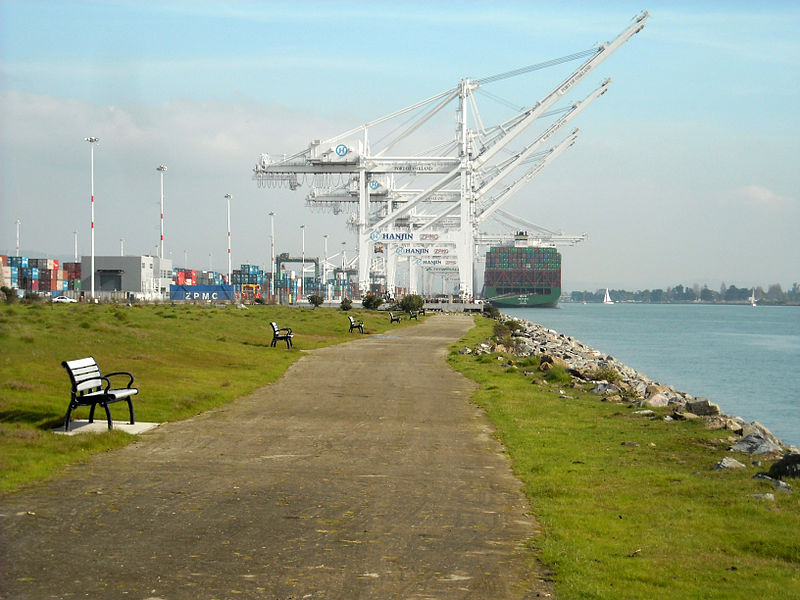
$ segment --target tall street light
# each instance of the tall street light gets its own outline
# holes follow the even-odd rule
[[[304,257],[305,251],[305,225],[301,225],[302,246],[301,247],[301,273],[300,284],[299,297],[302,302],[304,289],[305,267],[305,261]]]
[[[323,234],[324,242],[324,257],[322,273],[322,283],[324,291],[323,297],[327,301],[331,299],[328,296],[327,279],[328,245],[328,234]]]
[[[224,194],[227,201],[227,240],[228,248],[227,246],[228,262],[228,277],[227,284],[232,286],[231,279],[232,266],[231,263],[231,243],[230,220],[230,201],[233,195],[229,194]]]
[[[93,155],[95,145],[99,142],[99,137],[88,137],[84,140],[90,143],[90,175],[91,197],[91,262],[90,266],[91,272],[91,298],[94,302],[95,292],[95,229],[94,210]]]
[[[275,211],[268,213],[271,218],[271,233],[270,242],[271,250],[270,254],[271,266],[270,293],[271,299],[274,295],[275,289],[275,258],[274,235],[274,221]]]
[[[16,228],[16,256],[19,257],[20,247],[20,228],[21,222],[18,218],[15,222]]]
[[[164,174],[167,170],[166,166],[162,164],[155,169],[160,172],[160,245],[160,253],[159,258],[164,259],[164,186]]]
[[[77,264],[78,258],[78,232],[79,231],[75,230],[73,231],[74,237],[74,262],[76,262]]]

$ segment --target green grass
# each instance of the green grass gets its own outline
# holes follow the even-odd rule
[[[544,534],[530,542],[542,562],[554,570],[559,599],[596,599],[787,598],[800,596],[800,490],[792,494],[775,491],[769,483],[751,479],[757,470],[767,470],[768,464],[739,471],[713,471],[712,466],[727,454],[749,464],[747,455],[728,452],[727,432],[708,431],[698,422],[667,422],[639,417],[626,405],[601,402],[596,395],[523,374],[524,368],[508,369],[494,357],[459,355],[456,350],[485,340],[493,334],[491,321],[477,319],[478,327],[451,348],[450,364],[481,385],[473,399],[486,410],[508,452]],[[763,492],[774,492],[775,502],[752,497]]]
[[[25,483],[49,477],[64,466],[84,459],[90,455],[130,443],[135,437],[116,431],[90,436],[62,436],[50,434],[50,429],[62,424],[69,400],[69,380],[60,362],[94,355],[103,371],[132,371],[140,393],[134,400],[137,421],[161,422],[185,419],[249,393],[255,389],[279,378],[303,351],[352,339],[346,313],[334,308],[296,308],[254,305],[247,309],[162,305],[95,305],[20,304],[0,306],[0,492],[14,489]],[[389,328],[387,313],[358,310],[349,312],[365,323],[365,331],[372,334]],[[271,349],[272,333],[268,322],[273,321],[294,331],[294,349],[288,352],[283,342]],[[114,419],[126,419],[127,408],[124,402],[110,406]],[[89,408],[76,409],[74,418],[87,419]],[[408,320],[392,327],[409,326]]]

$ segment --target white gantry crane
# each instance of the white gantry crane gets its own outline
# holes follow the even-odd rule
[[[615,40],[567,57],[478,80],[462,79],[457,86],[411,106],[323,141],[315,139],[306,150],[279,159],[263,153],[254,169],[254,178],[261,187],[285,186],[295,190],[308,181],[312,187],[305,200],[309,207],[347,213],[358,237],[358,276],[361,293],[369,290],[370,270],[381,269],[389,287],[393,285],[397,259],[408,259],[413,289],[415,265],[442,273],[457,269],[460,296],[473,297],[473,270],[477,245],[506,238],[478,233],[478,227],[490,218],[499,223],[522,222],[501,210],[503,204],[576,141],[577,129],[555,143],[559,131],[609,88],[608,78],[587,97],[560,110],[553,107],[623,44],[643,28],[648,15],[645,10]],[[485,128],[474,96],[484,85],[578,58],[586,60],[533,106],[515,111],[514,116],[493,127]],[[435,130],[446,107],[455,104],[456,135],[436,148],[419,151],[419,140],[422,127]],[[587,236],[567,236],[524,222],[545,244],[575,244]],[[561,115],[540,133],[533,127],[540,118]],[[521,144],[521,149],[511,150],[511,143]]]

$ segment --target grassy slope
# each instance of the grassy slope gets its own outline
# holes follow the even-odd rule
[[[300,356],[300,351],[352,339],[345,313],[337,309],[301,309],[271,306],[252,306],[247,309],[165,305],[155,306],[71,305],[0,305],[0,492],[52,475],[63,466],[95,453],[129,443],[134,437],[118,431],[96,436],[53,436],[48,430],[62,423],[69,399],[69,382],[60,362],[92,355],[104,371],[131,370],[140,393],[134,400],[137,421],[165,422],[186,418],[244,395],[280,377],[287,367]],[[272,337],[269,321],[294,330],[295,350],[287,351],[284,342],[275,348],[268,347]],[[378,332],[388,328],[388,315],[371,311],[351,311],[356,318],[364,320],[367,332]],[[118,402],[110,407],[115,419],[125,419],[127,405]],[[87,419],[88,407],[76,410],[74,418]]]
[[[559,598],[777,598],[800,597],[800,492],[789,494],[775,491],[768,483],[752,479],[756,467],[738,471],[714,471],[712,466],[727,454],[749,464],[748,456],[727,451],[726,433],[705,430],[701,423],[652,420],[636,416],[628,406],[601,402],[597,396],[567,387],[533,382],[519,371],[509,373],[495,358],[483,359],[451,352],[450,364],[481,384],[473,399],[487,411],[509,453],[517,476],[523,481],[534,513],[545,529],[542,539],[531,540],[543,562],[555,570]],[[452,349],[490,338],[492,323],[479,319],[477,328]],[[775,502],[754,498],[753,494],[775,492]]]

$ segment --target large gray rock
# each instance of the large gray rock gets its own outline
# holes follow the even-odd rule
[[[706,398],[698,398],[686,402],[686,410],[694,414],[702,416],[711,416],[720,414],[719,406],[711,402]]]
[[[714,465],[713,470],[725,470],[742,469],[746,468],[746,465],[732,458],[728,457],[724,457],[724,458]]]
[[[752,433],[744,437],[730,448],[731,450],[745,452],[751,455],[774,453],[781,452],[781,447],[758,433]]]
[[[651,408],[662,407],[666,407],[669,403],[669,399],[667,395],[663,393],[658,393],[648,398],[641,403],[642,406],[646,406]]]
[[[775,479],[794,478],[800,478],[800,454],[795,453],[791,453],[785,455],[778,461],[771,466],[768,472],[769,476]]]

